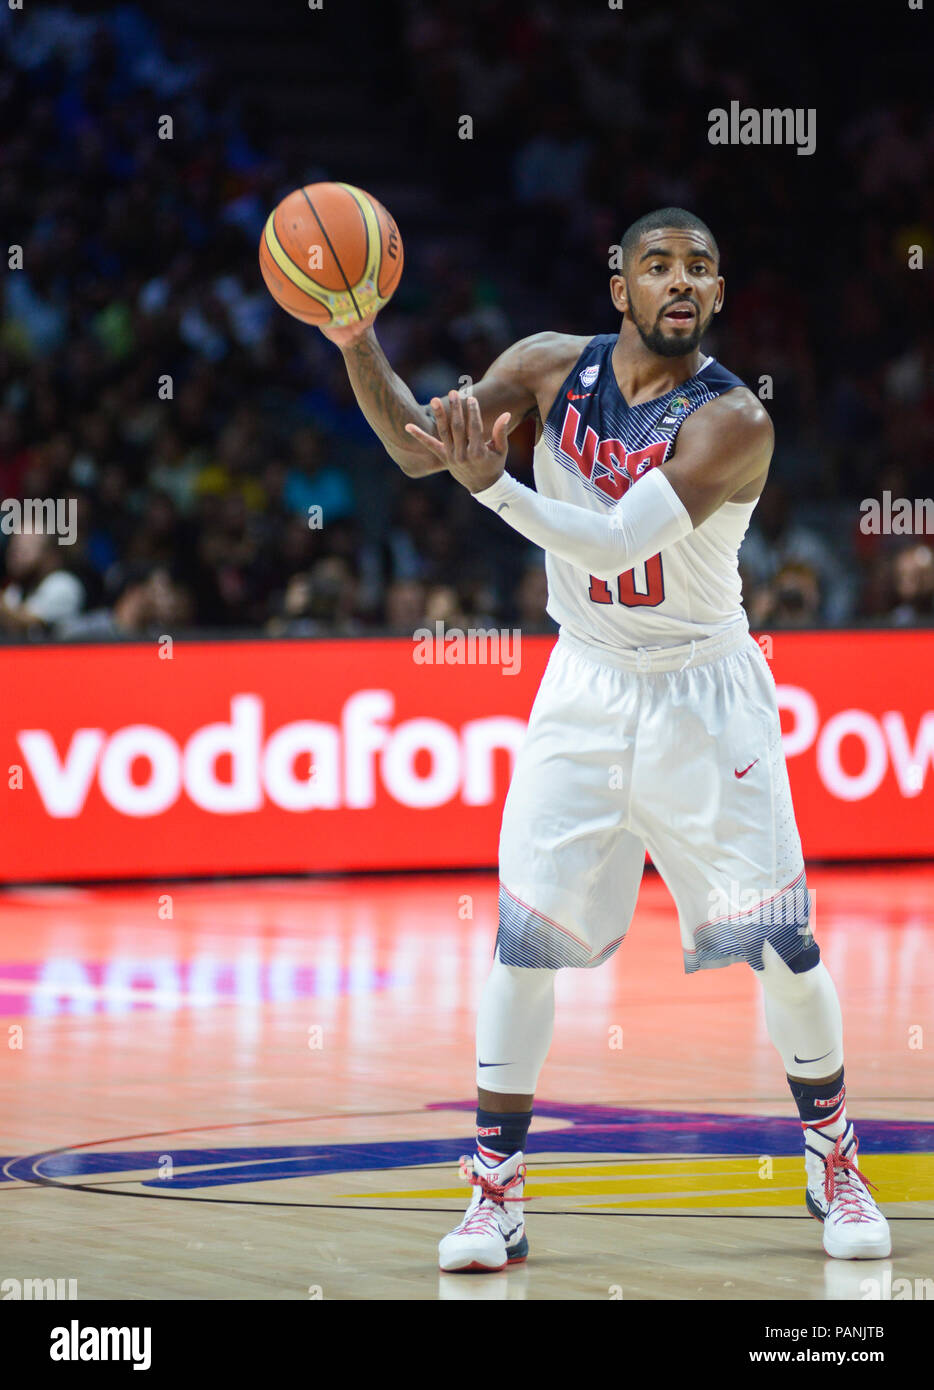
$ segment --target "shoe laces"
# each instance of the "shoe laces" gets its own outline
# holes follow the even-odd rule
[[[873,1219],[874,1203],[867,1189],[874,1186],[858,1168],[854,1160],[859,1145],[854,1145],[852,1158],[843,1153],[842,1145],[844,1136],[840,1135],[836,1141],[834,1148],[825,1158],[824,1193],[828,1206],[836,1200],[840,1219],[847,1223]]]
[[[480,1198],[473,1210],[468,1212],[457,1228],[461,1232],[489,1234],[499,1232],[499,1215],[506,1212],[506,1202],[521,1202],[522,1197],[509,1197],[509,1190],[525,1179],[525,1164],[519,1163],[516,1174],[505,1183],[497,1183],[474,1168],[473,1158],[460,1158],[460,1177],[473,1187],[480,1187]]]
[[[489,1175],[477,1170],[473,1158],[469,1156],[462,1156],[460,1160],[460,1177],[472,1185],[481,1187],[482,1193],[481,1200],[488,1199],[500,1206],[506,1201],[524,1201],[522,1196],[510,1197],[506,1195],[512,1188],[524,1182],[527,1170],[524,1163],[519,1164],[513,1177],[503,1184],[496,1183]]]

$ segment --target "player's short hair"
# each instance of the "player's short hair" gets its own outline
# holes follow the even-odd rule
[[[627,273],[630,257],[637,248],[643,233],[670,228],[697,231],[709,238],[719,263],[719,248],[711,230],[698,216],[684,209],[669,207],[646,214],[630,225],[623,235],[620,242],[623,273]]]

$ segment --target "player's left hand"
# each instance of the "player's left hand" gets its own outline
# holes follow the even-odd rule
[[[406,424],[405,430],[440,460],[456,479],[473,493],[480,492],[491,486],[503,474],[508,450],[507,428],[510,418],[509,412],[502,413],[493,424],[491,440],[484,442],[482,418],[479,403],[473,395],[463,397],[459,392],[451,390],[446,402],[435,396],[430,403],[438,435],[437,439],[413,424]]]

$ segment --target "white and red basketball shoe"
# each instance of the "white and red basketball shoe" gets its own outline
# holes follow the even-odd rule
[[[808,1209],[814,1217],[823,1223],[823,1248],[829,1256],[840,1259],[868,1259],[885,1258],[891,1254],[891,1238],[888,1224],[869,1191],[869,1182],[856,1166],[858,1144],[851,1124],[826,1152],[820,1152],[806,1141],[805,1158],[808,1181],[806,1200]]]
[[[528,1254],[528,1241],[525,1235],[523,1197],[526,1168],[520,1151],[503,1160],[496,1168],[488,1168],[476,1155],[461,1158],[461,1176],[475,1187],[465,1217],[439,1244],[439,1266],[444,1272],[495,1272],[525,1260]]]

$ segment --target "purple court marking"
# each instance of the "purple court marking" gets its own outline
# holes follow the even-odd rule
[[[89,1150],[7,1159],[0,1182],[67,1179],[159,1168],[166,1153],[172,1158],[172,1177],[143,1179],[141,1186],[166,1191],[200,1189],[314,1175],[456,1162],[462,1153],[470,1152],[474,1142],[471,1125],[462,1138],[339,1144],[222,1147],[174,1150],[170,1142],[157,1149],[96,1153]],[[801,1136],[796,1118],[658,1111],[545,1101],[536,1103],[536,1114],[569,1120],[567,1128],[528,1136],[527,1153],[558,1152],[570,1154],[618,1153],[700,1155],[756,1155],[793,1156],[801,1153]],[[860,1120],[861,1152],[934,1152],[934,1121]],[[474,1101],[432,1103],[426,1109],[474,1112]]]

